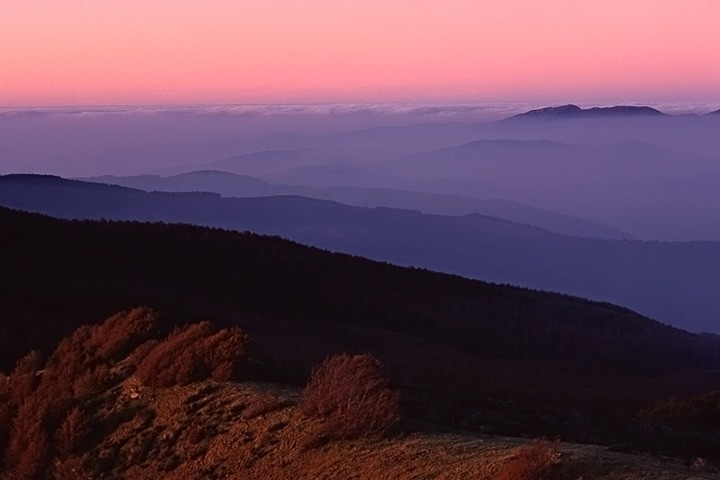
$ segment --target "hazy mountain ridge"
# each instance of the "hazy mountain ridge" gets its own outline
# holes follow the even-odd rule
[[[328,187],[316,187],[300,185],[278,185],[268,183],[253,177],[217,171],[198,171],[169,177],[151,176],[121,177],[108,176],[92,177],[80,180],[127,186],[148,191],[180,192],[195,191],[215,192],[227,197],[291,195],[336,201],[348,205],[370,207],[380,206],[413,210],[440,215],[467,215],[473,213],[497,217],[516,222],[532,225],[566,235],[615,239],[630,238],[627,234],[593,222],[532,207],[515,202],[496,199],[484,199],[426,193],[384,188]]]
[[[516,284],[546,290],[554,290],[625,305],[658,319],[695,330],[716,331],[715,314],[720,308],[720,286],[714,281],[720,266],[720,244],[713,242],[668,243],[585,239],[558,235],[538,228],[477,215],[454,217],[423,214],[407,210],[351,207],[333,202],[296,197],[245,198],[222,198],[216,194],[190,194],[150,193],[113,186],[93,185],[86,191],[82,182],[44,178],[35,185],[33,177],[0,177],[0,200],[3,205],[68,217],[183,222],[280,235],[303,243],[399,264],[417,266],[496,282]]]
[[[660,116],[665,114],[657,109],[647,106],[636,106],[620,105],[608,107],[599,107],[581,108],[576,105],[570,104],[553,107],[547,107],[536,109],[510,117],[515,119],[526,118],[590,118],[620,116]]]
[[[599,146],[572,145],[553,141],[521,140],[484,140],[406,156],[390,174],[397,175],[405,171],[407,178],[418,178],[418,188],[443,193],[471,196],[481,191],[484,196],[514,200],[525,204],[587,219],[627,232],[635,238],[670,240],[720,240],[720,225],[717,221],[720,188],[706,188],[707,180],[720,173],[720,157],[633,141]]]

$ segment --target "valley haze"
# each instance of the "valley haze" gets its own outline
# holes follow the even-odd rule
[[[557,291],[624,305],[657,319],[689,330],[718,332],[713,301],[720,296],[713,278],[720,249],[720,118],[712,113],[714,105],[651,106],[639,105],[533,107],[519,104],[339,104],[335,105],[271,105],[267,106],[35,108],[0,109],[2,172],[47,172],[90,182],[123,185],[153,192],[211,192],[222,196],[147,194],[38,177],[5,176],[0,182],[2,204],[70,218],[111,218],[186,222],[281,235],[305,243],[401,264],[433,269],[491,281]]]

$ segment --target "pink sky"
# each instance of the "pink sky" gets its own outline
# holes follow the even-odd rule
[[[0,106],[105,104],[462,101],[631,102],[720,100],[720,0],[513,0],[507,1],[451,0],[3,0],[0,9]]]

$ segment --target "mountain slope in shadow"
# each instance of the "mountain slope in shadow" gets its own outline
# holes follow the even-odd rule
[[[456,217],[423,214],[410,210],[352,207],[332,202],[296,197],[225,198],[209,193],[150,193],[121,187],[70,181],[54,177],[0,176],[0,205],[69,218],[81,218],[181,222],[282,236],[306,244],[402,265],[421,267],[496,282],[562,292],[624,305],[665,322],[696,331],[717,331],[716,313],[720,308],[720,286],[715,280],[720,267],[720,244],[713,242],[649,242],[588,239],[558,235],[538,228],[479,215]]]
[[[397,362],[405,361],[381,345],[426,346],[471,357],[560,362],[594,371],[661,374],[695,368],[720,368],[720,344],[715,337],[693,334],[654,321],[621,307],[555,294],[493,284],[410,268],[403,268],[343,254],[335,254],[274,237],[183,225],[151,224],[137,222],[67,221],[0,207],[2,270],[3,356],[28,345],[46,346],[55,333],[74,327],[79,317],[118,310],[118,305],[152,304],[182,319],[208,314],[245,327],[276,353],[290,359],[310,348],[318,353],[342,345],[384,351]],[[47,312],[41,323],[31,319],[33,312]],[[412,357],[431,355],[431,351],[417,351]],[[299,344],[285,351],[288,342]],[[315,339],[305,344],[299,338]]]

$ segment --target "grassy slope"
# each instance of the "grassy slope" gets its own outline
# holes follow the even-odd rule
[[[137,412],[154,411],[153,419],[142,428],[134,421],[128,422],[87,452],[94,457],[110,455],[111,445],[123,445],[123,453],[144,445],[146,456],[134,462],[117,463],[112,478],[149,478],[181,479],[190,478],[363,479],[376,478],[380,471],[385,478],[410,479],[440,478],[447,479],[491,479],[513,455],[513,448],[526,443],[525,439],[416,431],[380,441],[366,439],[337,441],[307,451],[302,448],[304,439],[312,434],[315,422],[300,415],[292,404],[297,395],[296,391],[267,384],[217,384],[210,382],[162,390],[141,389],[141,397],[132,401]],[[580,477],[602,480],[714,478],[691,470],[677,462],[645,456],[609,452],[605,448],[591,445],[561,444],[561,468],[573,479]],[[268,396],[289,399],[289,404],[275,411],[248,419],[242,415],[248,406]],[[209,434],[193,446],[176,440],[191,423],[205,425]],[[110,395],[123,396],[122,388]]]

